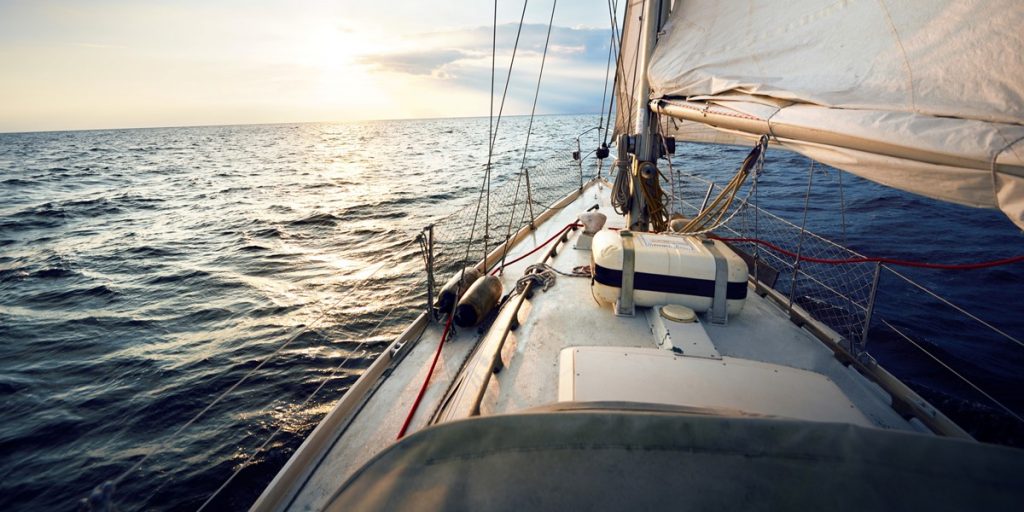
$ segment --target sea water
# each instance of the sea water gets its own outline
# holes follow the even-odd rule
[[[431,220],[475,204],[486,165],[489,118],[0,134],[0,468],[0,509],[68,510],[100,483],[119,477],[145,456],[146,462],[119,481],[112,498],[119,509],[193,510],[234,472],[241,472],[213,502],[216,509],[247,508],[326,412],[397,333],[422,309],[422,259],[412,237]],[[840,191],[838,172],[819,166],[812,176],[814,191],[807,212],[807,227],[865,254],[942,262],[980,261],[1024,253],[1024,237],[1002,214],[941,203],[888,189],[846,174]],[[1024,412],[1024,348],[1000,336],[970,334],[956,313],[896,279],[883,278],[876,315],[907,327],[953,365],[1011,408]],[[1021,424],[875,323],[867,347],[883,363],[983,439],[1024,445]],[[909,270],[905,273],[1020,340],[1024,333],[1018,302],[1024,279],[1024,265],[966,272]],[[760,206],[802,225],[810,164],[804,157],[772,150],[759,184]],[[529,160],[568,159],[576,136],[602,122],[595,116],[541,116],[534,120]],[[743,159],[747,149],[681,144],[673,165],[724,183]],[[502,118],[495,144],[493,186],[499,186],[518,169],[528,118]],[[245,381],[191,425],[184,424],[247,374]],[[586,154],[604,135],[595,129],[580,142]],[[255,451],[277,430],[280,434],[262,451]]]

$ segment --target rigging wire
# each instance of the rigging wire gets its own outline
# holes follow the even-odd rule
[[[489,106],[489,145],[487,163],[485,173],[485,185],[487,190],[485,212],[485,226],[483,240],[483,258],[486,259],[489,233],[490,180],[491,174],[493,149],[494,141],[496,137],[496,128],[493,124],[494,98],[494,92],[496,60],[497,0],[495,0],[493,16],[494,16],[492,30],[492,61]]]
[[[844,244],[847,244],[846,229],[846,207],[843,183],[843,171],[837,169],[839,183],[840,205],[841,238]]]
[[[489,140],[487,164],[484,181],[481,186],[481,198],[485,187],[488,193],[487,198],[489,208],[489,190],[490,174],[494,149],[513,68],[522,31],[528,0],[524,0],[523,9],[519,23],[502,97]],[[478,198],[476,209],[469,236],[467,240],[465,262],[469,262],[469,255],[474,237],[480,209],[480,198]],[[493,77],[495,65],[496,46],[497,0],[494,2],[494,25],[492,47],[492,91],[493,89]],[[485,232],[483,236],[483,242],[485,251],[483,258],[485,262],[487,255],[486,249],[487,238],[490,234]],[[484,223],[489,227],[489,217]],[[493,92],[491,100],[493,106]]]
[[[723,221],[737,194],[747,179],[752,170],[758,175],[761,171],[760,167],[764,164],[762,156],[766,149],[768,140],[767,136],[762,136],[758,143],[754,146],[741,165],[737,172],[730,181],[721,191],[711,204],[681,228],[678,232],[682,234],[696,234],[712,230],[728,222],[741,208],[737,208],[729,218]],[[747,204],[745,200],[741,203],[741,207]]]
[[[749,237],[722,237],[714,235],[708,237],[727,242],[744,243],[753,243],[761,245],[787,256],[795,258],[802,262],[836,265],[868,263],[879,263],[897,266],[943,270],[976,270],[1024,262],[1024,254],[1000,259],[981,262],[956,264],[927,262],[900,259],[885,257],[857,257],[837,259],[812,257],[797,254],[765,240]]]
[[[511,231],[515,216],[515,212],[518,201],[518,196],[521,182],[525,174],[527,182],[527,202],[530,198],[528,171],[525,164],[527,156],[532,128],[535,117],[535,113],[546,62],[546,57],[548,50],[555,12],[557,5],[557,0],[553,0],[550,18],[541,61],[538,77],[525,140],[519,176],[517,180],[516,188],[506,233],[504,246],[502,252],[502,265],[503,267],[507,252],[510,244],[508,242],[511,236]],[[532,209],[532,205],[526,205]]]
[[[255,456],[263,451],[280,433],[286,425],[282,423],[272,434],[243,461],[224,483],[215,490],[196,511],[200,512],[203,510],[245,469],[249,466]],[[357,355],[361,357],[367,354],[368,350],[364,350],[356,354],[350,354],[343,361],[333,368],[329,375],[297,406],[302,410],[322,389],[327,383],[332,381],[334,377],[351,359]],[[383,324],[400,305],[395,305],[385,315],[369,332],[364,338],[370,338],[375,335]]]
[[[496,118],[489,150],[489,154],[493,152],[494,147],[499,125],[502,117],[504,105],[506,100],[512,72],[517,54],[518,46],[524,23],[527,8],[529,0],[524,0],[523,8],[518,26],[512,54],[500,104],[499,105],[498,113]]]
[[[611,34],[609,40],[609,47],[606,65],[606,71],[603,89],[602,90],[602,98],[600,104],[600,110],[598,126],[601,127],[605,125],[604,117],[605,109],[605,99],[607,98],[609,77],[610,77],[612,53],[614,49],[614,34]],[[609,105],[608,115],[611,116],[610,106]]]
[[[613,78],[612,89],[612,93],[608,98],[608,116],[605,122],[605,129],[603,142],[607,145],[610,134],[609,129],[611,125],[612,113],[612,108],[619,81],[620,75],[624,74],[621,61],[621,40],[620,33],[617,22],[617,0],[609,0],[608,2],[612,44],[614,48],[616,73]],[[616,117],[620,113],[616,111]],[[625,15],[623,21],[625,24]]]
[[[926,287],[920,284],[899,272],[889,267],[883,267],[887,270],[909,284],[919,289],[939,301],[964,315],[981,324],[1019,346],[1024,347],[1024,341],[1021,340],[959,306]]]
[[[887,326],[893,331],[951,373],[979,393],[1001,408],[1008,414],[1020,422],[1024,423],[1024,419],[1010,408],[983,390],[977,385],[951,367],[931,352],[924,348],[921,344],[917,342],[884,319],[880,321]]]
[[[136,462],[128,469],[115,478],[104,483],[97,487],[97,491],[101,488],[113,489],[130,474],[138,469],[156,453],[165,449],[171,439],[175,439],[184,431],[196,422],[215,406],[232,393],[242,384],[302,335],[309,331],[326,317],[328,313],[336,307],[350,295],[345,293],[334,302],[315,319],[289,338],[244,375],[186,422],[180,426],[169,436],[164,437],[155,447],[148,450],[142,458]],[[372,278],[384,266],[380,265],[372,272],[350,288],[350,290],[357,289]],[[415,237],[398,249],[394,253],[401,253],[416,241]],[[89,506],[90,498],[86,498],[81,501],[84,506]],[[109,497],[110,490],[105,493]]]
[[[642,129],[641,127],[632,125],[632,114],[635,110],[636,96],[636,82],[639,74],[638,71],[640,47],[640,42],[642,38],[643,31],[641,27],[637,27],[637,38],[634,58],[632,80],[631,86],[628,92],[628,103],[629,107],[626,116],[627,121],[626,126],[630,132]],[[644,0],[641,6],[641,18],[643,13],[646,12],[646,2],[654,0]],[[631,5],[627,4],[627,13]]]

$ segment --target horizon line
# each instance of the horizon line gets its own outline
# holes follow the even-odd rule
[[[485,115],[474,115],[470,116],[432,117],[396,118],[361,119],[341,121],[334,120],[265,122],[249,123],[203,124],[168,125],[102,128],[49,129],[33,130],[9,131],[0,131],[0,135],[60,133],[99,131],[148,130],[180,128],[202,128],[258,126],[319,124],[339,124],[402,121],[416,121],[454,119],[481,119],[489,117]],[[544,116],[574,116],[600,114],[593,112],[578,112],[574,113],[555,113],[535,114],[535,117]],[[531,114],[505,114],[500,117],[527,117]]]

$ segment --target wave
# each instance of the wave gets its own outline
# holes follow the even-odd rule
[[[303,218],[288,222],[288,225],[295,226],[334,226],[343,219],[341,218],[329,213],[316,213]]]
[[[108,305],[120,299],[122,294],[110,286],[102,285],[55,290],[50,290],[24,296],[24,302],[49,308],[60,307],[78,306],[94,302],[99,302],[103,305]]]
[[[151,285],[175,284],[199,280],[208,280],[213,277],[211,273],[201,270],[188,270],[167,274],[163,274],[152,277],[146,280],[144,284]]]
[[[11,178],[0,181],[0,186],[21,187],[29,186],[38,185],[39,183],[35,181],[19,178]]]
[[[177,439],[174,447],[118,486],[123,509],[195,509],[193,497],[179,492],[221,483],[236,468],[238,446],[256,446],[284,423],[279,449],[252,465],[227,490],[238,502],[215,502],[213,508],[245,508],[315,425],[318,413],[291,412],[342,360],[347,362],[317,398],[317,407],[340,395],[410,319],[402,312],[422,310],[422,288],[414,288],[423,264],[410,237],[430,221],[463,211],[476,199],[487,148],[487,118],[464,120],[76,132],[0,137],[0,194],[8,192],[0,218],[0,345],[0,388],[9,416],[0,429],[0,439],[27,439],[24,450],[16,444],[0,446],[0,470],[8,473],[6,508],[64,510],[97,484],[131,466],[143,449],[164,438],[298,330],[296,326],[326,312],[325,319]],[[950,245],[914,233],[941,232],[985,253],[1007,255],[1019,252],[1019,231],[999,232],[995,216],[977,224],[959,222],[960,214],[844,175],[849,239],[863,253],[899,256],[907,251],[949,260]],[[807,160],[777,151],[768,159],[760,200],[799,224],[807,182]],[[725,184],[748,150],[690,146],[683,162]],[[536,120],[537,160],[566,157],[564,141],[544,142],[543,135],[591,125],[591,118],[550,117]],[[984,304],[1011,305],[1022,273],[1010,267],[969,274],[971,289],[994,283],[1004,287],[981,299]],[[505,147],[522,141],[507,130],[497,143],[494,184],[513,180],[522,155]],[[900,294],[886,300],[923,322],[943,316]],[[438,246],[463,257],[465,234],[456,230],[438,224]],[[828,199],[813,197],[808,225],[833,221]],[[974,347],[974,360],[1011,359],[1002,343]],[[836,193],[835,179],[814,174],[814,192]],[[541,172],[533,182],[535,199],[556,182],[572,181],[575,171],[565,180],[545,180]],[[1005,372],[1009,390],[1023,389],[1019,375]],[[376,264],[387,270],[364,282],[360,276]],[[1020,320],[1002,315],[1011,332],[1020,333]],[[388,183],[362,181],[387,169]],[[456,147],[445,157],[422,148]],[[410,151],[395,151],[394,140],[410,141]],[[876,229],[851,224],[858,214]],[[394,306],[380,333],[369,334]],[[957,248],[964,260],[984,258]],[[893,237],[896,227],[913,229]],[[38,426],[41,437],[26,437]],[[693,186],[699,199],[706,188]],[[264,408],[273,399],[276,413]]]

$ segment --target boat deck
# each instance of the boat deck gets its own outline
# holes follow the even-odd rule
[[[502,341],[496,333],[512,314],[513,301],[509,301],[488,334],[478,334],[476,329],[463,329],[446,343],[423,400],[413,418],[409,434],[429,425],[433,417],[446,422],[472,413],[473,389],[483,381],[473,378],[474,367],[485,368],[487,385],[478,409],[481,415],[508,413],[540,407],[563,399],[643,402],[646,395],[654,402],[751,413],[854,423],[888,429],[923,431],[891,408],[889,395],[853,369],[842,364],[822,341],[790,320],[788,312],[771,299],[749,292],[742,313],[730,315],[727,325],[713,325],[708,322],[681,327],[660,318],[656,309],[638,307],[634,317],[615,316],[610,305],[600,305],[591,295],[589,279],[558,275],[554,285],[524,301],[517,314],[520,325]],[[362,464],[394,442],[423,382],[440,338],[441,326],[431,322],[403,360],[375,388],[345,427],[329,434],[334,438],[300,482],[271,484],[291,496],[285,508],[299,510],[322,509],[337,488]],[[607,183],[595,180],[571,203],[555,213],[509,251],[510,260],[542,243],[596,203],[608,218],[607,228],[623,228],[624,219],[612,210]],[[590,251],[572,249],[582,230],[575,230],[546,263],[564,272],[590,263]],[[528,266],[544,258],[544,250],[507,268],[501,277],[507,293]],[[501,370],[490,375],[489,351],[500,348]],[[712,365],[727,366],[726,371],[706,371]],[[674,350],[664,342],[668,331]],[[464,378],[454,381],[465,366]]]

